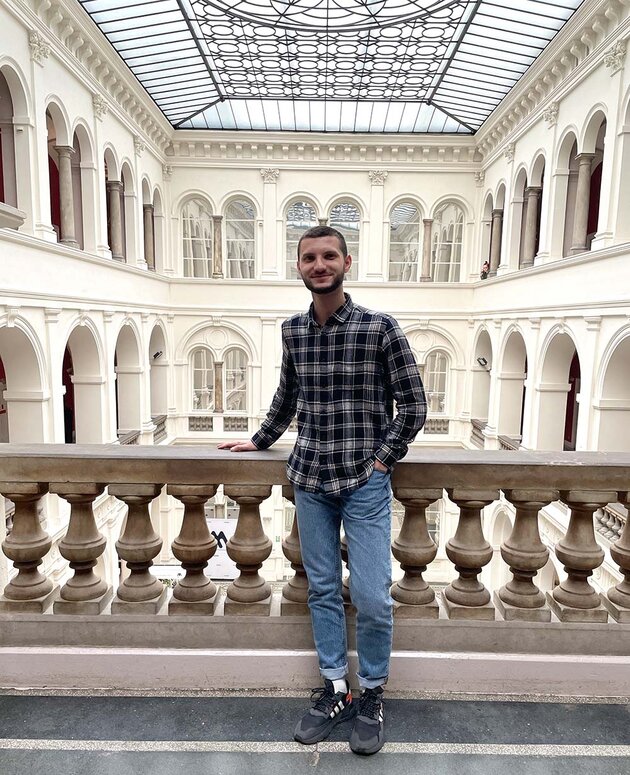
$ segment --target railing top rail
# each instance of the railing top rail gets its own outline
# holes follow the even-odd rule
[[[285,465],[288,453],[287,447],[253,453],[233,453],[208,445],[139,446],[24,444],[0,444],[0,481],[25,482],[179,483],[184,484],[212,483],[235,484],[286,484]],[[395,486],[416,488],[461,487],[472,489],[497,488],[607,490],[630,491],[630,453],[612,452],[559,452],[463,450],[440,448],[412,450],[395,468],[393,480]]]

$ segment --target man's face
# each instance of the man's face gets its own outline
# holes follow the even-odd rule
[[[303,239],[300,246],[300,254],[297,264],[297,270],[307,289],[316,294],[326,294],[334,292],[342,285],[345,273],[349,271],[352,260],[350,255],[344,256],[340,248],[339,241],[334,235],[322,237]]]

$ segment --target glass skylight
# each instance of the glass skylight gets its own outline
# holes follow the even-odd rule
[[[584,0],[277,0],[79,0],[170,122],[178,128],[355,132],[421,133],[471,133],[477,130]]]

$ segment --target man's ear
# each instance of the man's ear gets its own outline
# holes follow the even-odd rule
[[[344,273],[346,273],[349,271],[352,264],[352,256],[349,254],[345,257],[344,262]]]

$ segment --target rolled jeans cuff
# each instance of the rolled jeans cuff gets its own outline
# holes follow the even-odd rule
[[[373,689],[379,686],[383,686],[387,683],[388,677],[386,676],[382,678],[374,679],[365,679],[357,673],[358,682],[361,689]]]
[[[338,680],[347,676],[348,672],[348,666],[346,662],[346,665],[342,667],[338,668],[320,668],[320,673],[323,678],[330,680]]]

